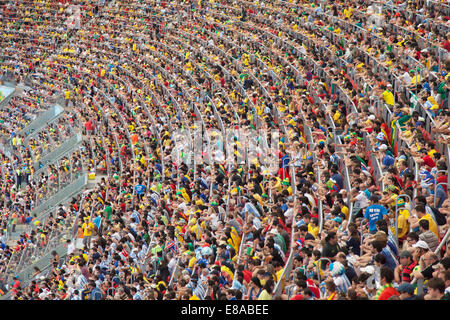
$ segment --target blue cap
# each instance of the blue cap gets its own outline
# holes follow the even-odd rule
[[[415,294],[414,293],[414,286],[409,283],[407,283],[405,282],[400,285],[397,290],[400,293],[407,293],[411,295]]]
[[[336,217],[333,219],[331,220],[338,222],[339,223],[343,222],[342,221],[341,217]]]

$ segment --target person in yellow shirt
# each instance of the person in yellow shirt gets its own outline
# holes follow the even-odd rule
[[[395,99],[393,94],[390,90],[392,89],[392,85],[390,84],[388,84],[385,90],[382,94],[384,100],[387,105],[392,106],[395,104]]]
[[[419,221],[424,220],[424,219],[429,221],[429,230],[433,232],[439,240],[439,234],[437,225],[433,218],[430,214],[426,212],[425,206],[422,204],[417,204],[414,209],[415,213],[417,217],[414,216],[409,218],[408,221],[410,224],[412,229],[419,229]]]
[[[90,244],[94,229],[94,225],[90,219],[90,217],[85,217],[84,219],[84,223],[82,224],[83,236],[83,243],[86,248],[90,248]]]
[[[409,216],[409,211],[405,209],[403,209],[398,211],[398,219],[397,217],[398,224],[397,222],[398,230],[398,237],[400,240],[405,239],[407,234],[408,234],[410,227],[408,220],[410,215]],[[395,234],[395,229],[391,231]]]
[[[311,218],[311,222],[308,225],[308,232],[314,236],[317,239],[319,231],[318,220],[316,217],[312,217],[314,218]]]

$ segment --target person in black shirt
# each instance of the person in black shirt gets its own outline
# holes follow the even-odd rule
[[[337,236],[335,232],[331,232],[326,236],[325,240],[326,242],[322,250],[322,257],[324,258],[328,258],[333,261],[337,260],[336,259],[336,256],[340,249],[340,248],[337,242]]]
[[[303,243],[308,246],[308,247],[313,248],[313,244],[309,241],[313,240],[314,242],[315,238],[312,234],[308,232],[308,226],[305,224],[304,224],[299,227],[299,229],[300,237],[303,238]]]

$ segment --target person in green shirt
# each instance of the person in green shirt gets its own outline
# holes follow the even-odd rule
[[[112,208],[111,204],[108,202],[105,203],[104,213],[104,217],[107,221],[111,221]]]

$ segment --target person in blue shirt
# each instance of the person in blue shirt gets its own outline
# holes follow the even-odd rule
[[[146,190],[146,186],[142,184],[142,180],[140,179],[138,184],[135,187],[136,194],[140,200],[142,198]]]
[[[388,154],[387,151],[387,146],[384,144],[382,144],[379,148],[382,154],[382,161],[381,165],[382,169],[386,169],[392,166],[395,162],[395,158]]]
[[[333,165],[331,169],[332,176],[331,177],[336,183],[339,188],[339,190],[342,190],[344,187],[344,183],[342,177],[339,173],[336,165]]]
[[[436,192],[434,196],[435,197],[436,209],[437,209],[441,208],[444,202],[447,198],[447,194],[444,189],[442,185],[437,185],[436,190]]]
[[[376,222],[382,219],[387,215],[388,215],[387,209],[382,205],[378,204],[378,197],[374,195],[370,197],[371,206],[367,207],[365,211],[364,216],[368,221],[369,226],[369,230],[371,234],[375,234],[377,231]]]

